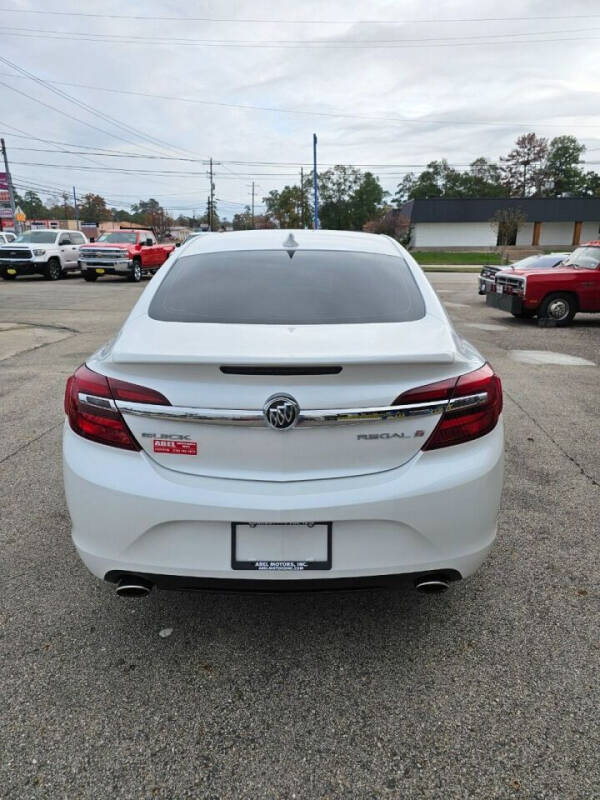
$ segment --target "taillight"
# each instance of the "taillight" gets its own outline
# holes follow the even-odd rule
[[[107,445],[137,451],[142,449],[133,437],[116,405],[114,400],[124,400],[140,403],[170,405],[169,401],[160,393],[150,389],[101,375],[82,365],[67,381],[64,404],[69,423],[73,431],[83,437]]]
[[[502,390],[500,378],[496,374],[487,362],[483,367],[459,377],[442,381],[407,391],[394,400],[394,405],[416,404],[448,399],[448,403],[434,431],[424,445],[422,450],[431,450],[466,442],[480,437],[490,432],[497,424],[502,408]]]

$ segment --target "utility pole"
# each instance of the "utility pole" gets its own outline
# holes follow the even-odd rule
[[[253,230],[255,226],[255,184],[252,180],[252,190],[251,188],[252,193],[251,198],[252,196],[251,209],[251,226]]]
[[[213,231],[213,216],[214,194],[214,187],[215,189],[213,178],[213,161],[211,156],[210,161],[210,170],[209,174],[210,178],[210,188],[209,211],[209,231]]]
[[[73,190],[74,208],[75,212],[76,228],[78,230],[80,229],[79,220],[79,215],[77,199],[76,191],[75,186],[73,186]]]
[[[4,138],[3,137],[0,141],[4,163],[6,176],[6,180],[8,188],[11,211],[14,223],[15,231],[18,235],[21,231],[20,223],[16,219],[16,210],[12,180],[9,168],[7,155]]]
[[[305,212],[304,189],[304,185],[303,168],[301,165],[300,174],[300,187],[301,191],[300,196],[300,206],[301,226],[303,230],[305,227]]]
[[[319,227],[318,202],[318,188],[317,165],[317,135],[313,133],[313,182],[314,204],[314,215],[313,226],[316,231]]]

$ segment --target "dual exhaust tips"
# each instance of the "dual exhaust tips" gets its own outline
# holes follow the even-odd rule
[[[135,575],[126,575],[121,577],[117,585],[116,592],[118,596],[132,598],[143,597],[149,594],[153,587],[152,583],[146,579]],[[440,594],[446,591],[449,587],[448,581],[442,576],[431,575],[417,580],[415,583],[415,587],[418,592],[425,594]]]

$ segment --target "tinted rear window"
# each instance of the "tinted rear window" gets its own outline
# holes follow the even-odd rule
[[[296,251],[291,259],[285,249],[262,251],[232,251],[189,256],[178,259],[158,289],[149,307],[149,316],[157,320],[185,322],[300,325],[411,321],[424,317],[425,309],[423,298],[405,261],[400,257],[363,253],[305,250]]]

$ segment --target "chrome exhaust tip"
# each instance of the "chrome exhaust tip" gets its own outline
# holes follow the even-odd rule
[[[420,593],[427,594],[441,594],[448,590],[449,586],[448,582],[442,578],[433,577],[420,580],[416,582],[415,587]]]
[[[132,575],[122,577],[119,581],[116,590],[116,594],[121,597],[127,597],[132,598],[145,596],[149,594],[153,585],[145,579],[137,576]]]

